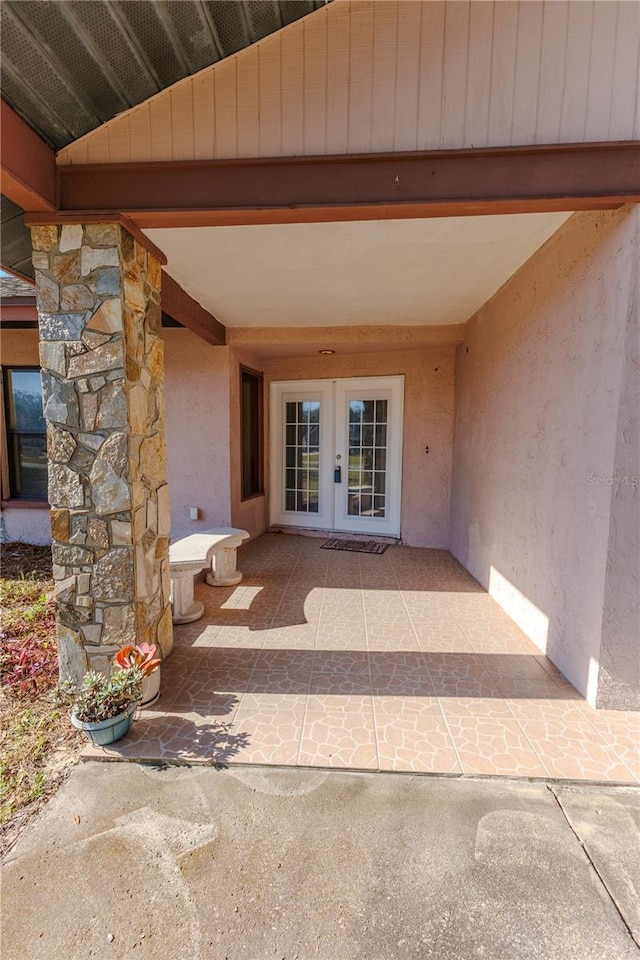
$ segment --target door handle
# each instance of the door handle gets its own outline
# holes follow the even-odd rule
[[[334,470],[334,483],[341,483],[341,466],[336,466]]]

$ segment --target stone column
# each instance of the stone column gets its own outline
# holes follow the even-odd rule
[[[88,668],[109,672],[111,657],[122,644],[144,641],[157,643],[164,657],[170,652],[173,642],[170,602],[169,547],[169,502],[166,475],[160,293],[161,271],[158,259],[118,223],[31,227],[39,320],[44,412],[46,418],[53,557],[61,677],[78,680]]]

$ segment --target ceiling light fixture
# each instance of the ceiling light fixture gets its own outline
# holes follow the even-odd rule
[[[322,349],[317,352],[321,355],[324,355],[329,356],[327,355],[332,355],[336,352],[332,349]]]

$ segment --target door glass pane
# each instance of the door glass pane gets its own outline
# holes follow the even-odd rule
[[[387,481],[386,460],[388,400],[351,400],[349,404],[349,458],[347,512],[349,516],[375,517],[382,518],[386,517],[386,489]]]
[[[286,402],[285,407],[285,432],[286,438],[285,467],[285,510],[290,512],[305,513],[319,513],[319,463],[320,401],[302,401],[300,402]]]

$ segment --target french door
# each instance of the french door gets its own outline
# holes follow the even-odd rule
[[[271,384],[270,434],[271,438],[270,477],[271,524],[399,537],[400,532],[401,480],[404,376],[327,380],[279,382]]]

